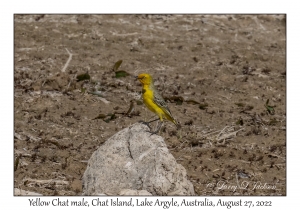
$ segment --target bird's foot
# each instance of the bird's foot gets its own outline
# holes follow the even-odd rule
[[[146,131],[152,134],[149,136],[153,136],[151,135],[156,134],[160,131],[161,125],[162,127],[163,122],[160,122],[155,131]]]
[[[151,124],[149,122],[141,121],[138,122],[145,125],[151,130],[151,128],[149,124]]]
[[[158,132],[158,130],[154,131],[155,132],[151,131],[145,131],[151,134],[150,135],[151,137],[153,134],[157,134]]]

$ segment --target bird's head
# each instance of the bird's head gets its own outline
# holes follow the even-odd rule
[[[152,76],[148,74],[144,73],[140,74],[135,78],[137,79],[144,85],[150,85],[152,82]]]

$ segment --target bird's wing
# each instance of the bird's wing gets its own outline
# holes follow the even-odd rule
[[[163,111],[169,115],[170,115],[171,118],[173,118],[169,109],[166,102],[165,101],[162,96],[158,93],[156,92],[158,91],[154,91],[154,95],[153,102],[159,106]]]

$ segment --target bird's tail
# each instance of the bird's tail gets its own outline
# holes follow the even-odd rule
[[[181,126],[178,121],[177,121],[173,118],[172,122],[176,125],[177,129],[180,129],[181,127]]]
[[[180,129],[181,127],[179,122],[175,120],[173,116],[172,116],[170,112],[168,112],[165,116],[165,118],[172,122],[176,125],[177,129]]]

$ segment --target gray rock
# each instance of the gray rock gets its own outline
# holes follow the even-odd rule
[[[162,137],[157,135],[152,135],[147,131],[148,127],[140,123],[137,123],[119,132],[107,140],[98,150],[94,152],[90,159],[86,170],[83,176],[83,195],[96,195],[103,194],[118,195],[120,191],[124,189],[137,190],[145,190],[154,195],[194,195],[194,189],[192,183],[187,178],[186,171],[182,165],[176,163],[175,158],[170,154]]]
[[[41,196],[43,195],[35,192],[33,192],[24,190],[16,188],[14,188],[14,195],[17,196]]]
[[[128,189],[124,189],[122,190],[117,194],[120,195],[135,196],[149,196],[149,195],[151,196],[152,194],[145,190],[134,190]]]

